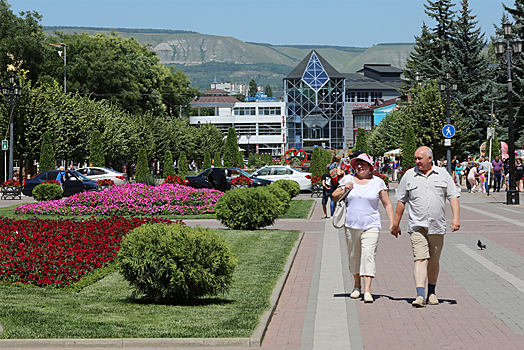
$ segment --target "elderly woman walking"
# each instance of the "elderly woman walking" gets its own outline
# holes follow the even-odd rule
[[[347,197],[347,215],[345,225],[345,230],[348,247],[350,271],[354,277],[354,288],[351,294],[351,298],[359,298],[361,294],[361,278],[364,278],[364,302],[371,304],[374,300],[370,290],[372,280],[376,274],[375,261],[381,224],[380,215],[378,209],[378,202],[381,201],[386,211],[391,229],[394,217],[393,207],[389,197],[386,185],[381,178],[372,175],[373,165],[373,158],[365,153],[363,153],[350,161],[351,166],[355,171],[355,175],[347,175],[340,180],[340,185],[333,194],[333,200],[338,201],[344,193],[350,191]]]

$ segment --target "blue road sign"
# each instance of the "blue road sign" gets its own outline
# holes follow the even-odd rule
[[[449,138],[453,137],[455,134],[455,128],[451,125],[447,124],[449,125],[445,125],[442,130],[442,135],[443,133],[444,137]]]

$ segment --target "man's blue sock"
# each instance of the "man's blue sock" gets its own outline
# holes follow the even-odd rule
[[[419,287],[415,288],[417,289],[417,297],[420,296],[423,298],[425,297],[425,288],[423,287]]]

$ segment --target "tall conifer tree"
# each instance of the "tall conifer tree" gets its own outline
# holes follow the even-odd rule
[[[49,132],[45,132],[42,139],[39,167],[39,172],[44,172],[50,170],[55,170],[55,154],[53,144]]]
[[[236,131],[234,127],[229,127],[225,145],[224,148],[223,162],[223,166],[228,167],[233,167],[238,160],[238,147],[237,136]]]

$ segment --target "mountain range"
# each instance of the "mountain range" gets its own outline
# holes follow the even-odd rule
[[[156,52],[162,63],[183,71],[191,78],[193,84],[202,89],[208,89],[213,80],[247,84],[253,77],[259,86],[271,85],[274,91],[282,90],[282,79],[313,49],[320,53],[334,68],[341,72],[355,72],[363,67],[364,63],[388,63],[399,68],[404,68],[406,60],[413,49],[413,43],[387,43],[375,45],[369,48],[340,46],[312,45],[275,45],[263,43],[244,42],[236,38],[204,34],[189,31],[175,30],[142,29],[81,27],[55,27],[45,26],[44,31],[49,34],[53,34],[55,30],[69,34],[86,32],[91,35],[98,33],[108,34],[113,31],[124,37],[132,37]]]

